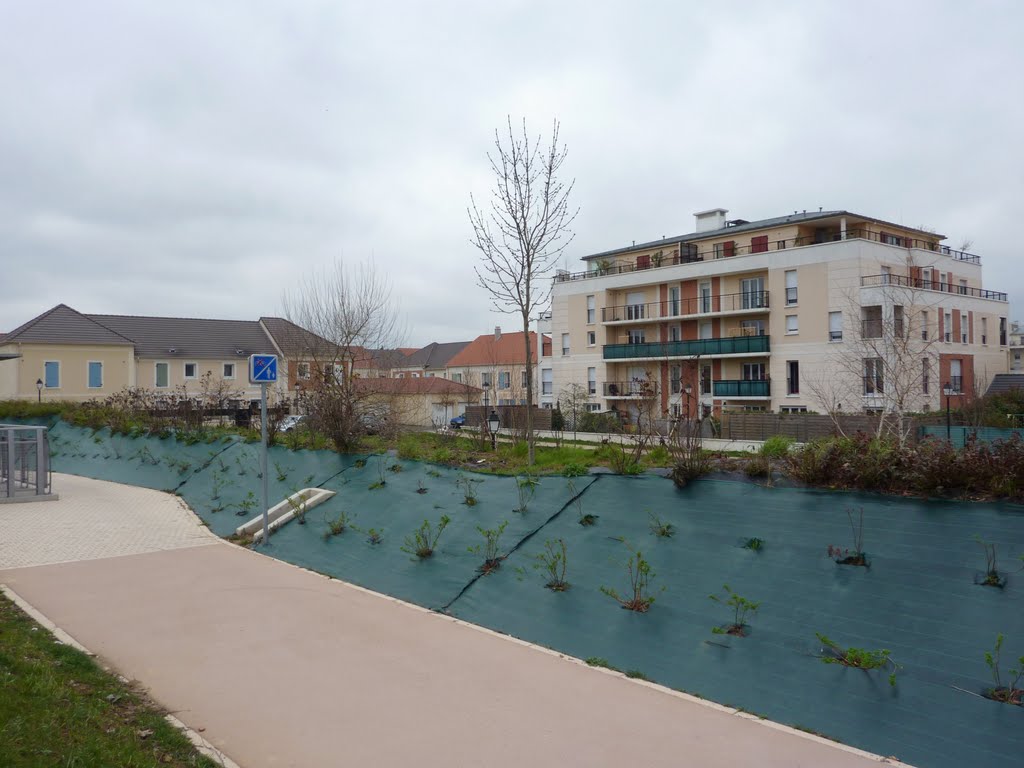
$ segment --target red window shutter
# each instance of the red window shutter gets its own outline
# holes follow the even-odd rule
[[[637,257],[636,264],[637,269],[645,269],[650,268],[651,264],[651,260],[649,255],[641,255]]]
[[[768,236],[759,236],[751,238],[751,253],[757,253],[768,251]]]
[[[735,255],[735,241],[728,241],[723,244],[723,251],[724,257],[731,257]]]

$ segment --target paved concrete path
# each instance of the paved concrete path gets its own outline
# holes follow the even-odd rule
[[[161,703],[245,768],[352,766],[694,766],[709,768],[743,765],[861,767],[879,764],[876,758],[615,674],[326,578],[204,536],[197,546],[182,546],[178,528],[166,521],[173,547],[149,546],[144,553],[0,570],[0,580],[125,676],[141,681]],[[138,511],[138,497],[129,494],[131,509],[115,509],[108,483],[95,483],[95,493],[104,495],[115,541],[123,531],[126,547],[139,546],[122,521]],[[61,502],[27,505],[33,514],[61,519],[66,512],[56,508],[91,490],[93,480],[74,487],[60,478]],[[24,539],[22,510],[11,516],[9,505],[0,508],[0,540]],[[160,514],[188,523],[192,515],[174,503]],[[47,537],[61,540],[61,526],[43,526]]]

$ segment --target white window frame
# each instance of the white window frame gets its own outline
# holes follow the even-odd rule
[[[481,372],[481,388],[486,389],[490,389],[492,382],[492,377],[490,372]]]
[[[798,286],[797,269],[785,270],[785,306],[789,307],[798,305]],[[794,292],[791,298],[790,291]]]
[[[829,311],[828,316],[829,326],[828,330],[830,343],[841,343],[843,340],[843,313],[840,311]],[[835,324],[833,321],[834,318],[839,320]]]
[[[309,380],[311,373],[311,364],[307,361],[301,361],[296,363],[296,380]]]
[[[597,395],[597,386],[596,367],[588,367],[587,371],[588,381],[588,391],[590,395]]]
[[[949,311],[944,312],[944,316],[943,339],[945,343],[951,343],[952,339],[952,313]]]
[[[596,321],[596,299],[595,295],[588,295],[586,298],[586,310],[587,324],[592,326]]]
[[[562,356],[569,356],[571,352],[570,339],[570,333],[561,333],[562,352]]]
[[[596,346],[596,331],[587,331],[587,346],[592,347]]]
[[[227,380],[235,380],[237,373],[237,364],[234,362],[222,362],[221,371],[222,379]],[[231,373],[229,376],[226,371],[226,366],[231,366]]]
[[[798,315],[785,315],[786,323],[785,335],[798,335],[799,333]]]
[[[104,379],[103,362],[95,360],[87,360],[87,368],[86,385],[88,389],[102,389],[104,385]],[[90,383],[91,382],[90,369],[92,365],[98,365],[100,368],[100,381],[99,385],[95,386]]]
[[[154,361],[154,389],[169,389],[171,385],[170,380],[170,366],[169,361]],[[166,367],[166,384],[162,386],[159,383],[158,370],[161,365]]]
[[[960,320],[961,344],[969,344],[969,317],[967,312],[960,312]]]
[[[541,395],[553,395],[553,369],[549,368],[543,368],[541,371]]]
[[[185,361],[183,364],[183,379],[187,381],[190,380],[196,380],[199,378],[198,371],[198,363],[195,361]],[[194,372],[192,376],[188,375],[188,366],[194,366]]]

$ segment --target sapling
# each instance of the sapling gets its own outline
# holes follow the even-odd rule
[[[428,488],[423,485],[422,481],[418,481],[418,486],[416,490],[418,494],[425,494],[428,492]]]
[[[896,687],[896,673],[901,667],[890,658],[890,651],[885,649],[877,650],[869,650],[852,647],[845,649],[821,633],[815,634],[824,647],[825,655],[820,657],[823,662],[829,664],[839,664],[866,670],[877,669],[891,669],[888,679],[890,685]]]
[[[673,524],[665,522],[652,513],[649,513],[650,527],[651,532],[657,537],[662,538],[669,538],[673,536],[675,530]]]
[[[300,525],[304,525],[306,521],[307,504],[308,500],[304,492],[301,492],[297,489],[293,488],[291,494],[286,498],[294,517]]]
[[[387,468],[393,473],[399,473],[403,471],[403,466],[399,463],[394,463]]]
[[[859,512],[859,517],[855,520],[852,508],[847,508],[846,512],[848,516],[853,536],[854,549],[844,549],[832,545],[828,545],[828,555],[834,559],[838,564],[864,566],[868,565],[866,554],[863,549],[863,507]]]
[[[985,577],[981,584],[988,586],[1002,586],[1002,580],[998,572],[997,565],[997,546],[995,542],[988,542],[983,539],[977,533],[973,537],[974,541],[982,548],[985,555],[986,561]]]
[[[577,510],[577,521],[582,527],[590,526],[595,524],[598,516],[583,512],[582,493],[577,491],[576,486],[571,478],[567,482],[567,488],[571,502]]]
[[[761,550],[764,545],[764,541],[761,539],[756,537],[752,537],[743,544],[743,548],[746,548],[756,552]]]
[[[709,599],[733,609],[733,622],[725,626],[717,626],[712,628],[712,634],[727,634],[742,637],[746,635],[745,627],[747,614],[758,610],[760,603],[751,601],[735,592],[726,584],[723,588],[728,597],[724,599],[716,594],[709,595]]]
[[[278,482],[284,482],[287,478],[287,471],[283,468],[275,461],[273,463],[276,474],[276,478]]]
[[[347,528],[352,527],[352,519],[346,511],[341,511],[336,518],[332,520],[327,518],[325,513],[325,520],[327,527],[322,537],[326,540],[334,536],[341,535]]]
[[[436,528],[427,520],[415,531],[411,537],[406,536],[401,551],[414,555],[418,558],[423,559],[431,557],[442,533],[451,521],[447,515],[442,515]]]
[[[565,579],[567,564],[567,553],[564,538],[555,540],[546,540],[545,545],[545,551],[536,556],[535,568],[544,570],[547,574],[548,580],[545,586],[553,591],[558,592],[567,590],[570,585]]]
[[[462,475],[456,481],[456,486],[462,490],[464,497],[464,504],[468,506],[474,506],[477,504],[476,491],[475,485],[483,481]]]
[[[220,493],[223,487],[224,482],[220,475],[216,473],[213,474],[212,489],[212,495],[211,499],[215,501],[220,498]]]
[[[380,489],[386,486],[384,456],[380,456],[377,461],[378,477],[380,478],[369,486],[370,490]]]
[[[529,475],[516,477],[516,485],[519,504],[513,511],[524,515],[528,510],[528,506],[536,491],[536,488],[539,483],[538,479]]]
[[[600,591],[620,603],[623,608],[638,612],[647,612],[656,599],[649,594],[651,581],[655,579],[655,573],[648,562],[643,557],[641,551],[637,550],[630,555],[625,564],[630,585],[630,594],[621,597],[616,590],[604,586],[600,586]]]
[[[986,691],[986,696],[994,700],[1019,706],[1024,705],[1024,689],[1018,688],[1018,684],[1024,676],[1024,655],[1017,660],[1017,667],[1007,669],[1008,678],[1004,681],[1001,671],[1000,657],[1004,636],[1000,632],[997,636],[993,651],[985,653],[985,661],[993,676],[994,687]]]
[[[484,561],[479,570],[482,574],[487,574],[500,567],[502,558],[498,555],[500,538],[509,521],[504,521],[496,529],[486,529],[477,525],[477,529],[484,539],[484,543],[467,548],[469,552],[483,556]]]
[[[257,501],[254,492],[249,491],[245,497],[237,505],[239,508],[235,515],[242,516],[247,516],[257,505]]]
[[[379,545],[382,541],[382,533],[373,528],[371,528],[366,531],[367,535],[367,541],[372,545]]]

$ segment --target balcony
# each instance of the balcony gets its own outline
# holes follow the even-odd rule
[[[1007,302],[1008,298],[1006,293],[982,289],[957,286],[947,282],[941,283],[935,280],[929,280],[889,274],[862,276],[861,281],[861,287],[900,287],[917,290],[927,290],[948,293],[998,301]]]
[[[729,397],[770,398],[770,380],[763,380],[722,380],[713,382],[713,397]]]
[[[603,396],[607,398],[634,399],[648,399],[656,396],[658,391],[655,383],[645,379],[603,383]]]
[[[670,342],[620,344],[604,345],[603,350],[603,359],[608,360],[673,358],[678,357],[710,357],[730,355],[766,355],[770,353],[769,335],[757,335]]]
[[[602,323],[608,324],[638,322],[654,320],[682,319],[695,316],[747,312],[763,312],[769,309],[769,291],[749,291],[740,293],[672,300],[648,303],[603,307],[601,311]]]

